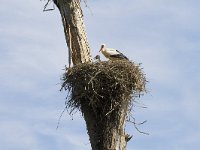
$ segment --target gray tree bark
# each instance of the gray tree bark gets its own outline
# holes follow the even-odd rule
[[[92,62],[90,51],[89,43],[87,38],[86,31],[83,19],[83,14],[80,5],[80,0],[54,0],[54,2],[58,8],[60,12],[62,19],[66,41],[69,51],[69,65],[71,65],[71,58],[74,65],[81,63],[88,62]],[[91,113],[92,109],[89,104],[87,105],[83,104],[81,108],[87,125],[87,128],[90,139],[92,150],[126,150],[127,142],[125,136],[125,121],[127,114],[127,110],[128,104],[123,104],[119,111],[115,124],[110,123],[111,116],[110,118],[106,118],[102,121],[95,113]]]
[[[83,14],[80,5],[80,0],[54,0],[54,2],[58,8],[60,12],[64,29],[65,36],[66,42],[68,46],[69,52],[69,65],[71,65],[71,58],[73,63],[75,65],[79,63],[90,62],[92,61],[90,51],[89,43],[87,38],[86,31],[83,18]]]
[[[126,150],[127,142],[128,135],[125,132],[125,126],[127,114],[128,102],[124,102],[119,109],[111,113],[108,117],[101,113],[103,111],[101,110],[100,109],[98,113],[93,111],[92,107],[87,104],[83,102],[81,105],[81,109],[83,113],[85,121],[86,121],[87,128],[90,139],[92,150]]]

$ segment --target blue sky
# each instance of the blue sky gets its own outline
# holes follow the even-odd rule
[[[93,56],[97,55],[101,44],[106,43],[108,47],[116,48],[120,50],[132,60],[138,63],[142,63],[144,70],[149,81],[148,87],[149,93],[142,97],[138,101],[145,104],[149,108],[145,109],[135,107],[133,113],[137,121],[149,120],[147,123],[140,127],[141,130],[151,134],[148,136],[138,133],[131,124],[127,124],[127,132],[134,135],[133,139],[128,144],[127,150],[144,150],[148,149],[153,150],[200,150],[200,121],[199,117],[200,111],[200,90],[199,86],[200,82],[200,69],[198,65],[200,61],[200,22],[199,18],[200,8],[200,0],[152,0],[96,0],[94,1],[88,0],[88,4],[90,8],[84,7],[85,21],[87,28],[87,32],[91,47]],[[2,150],[63,150],[67,149],[72,150],[91,150],[84,121],[80,113],[77,112],[73,117],[69,116],[66,112],[61,119],[58,130],[56,130],[58,119],[64,107],[66,92],[59,92],[60,86],[60,77],[61,77],[68,58],[61,19],[58,10],[47,12],[42,12],[45,2],[37,0],[25,0],[11,1],[1,0],[0,15],[0,112],[0,144]]]

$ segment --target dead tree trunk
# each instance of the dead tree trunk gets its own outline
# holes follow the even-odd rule
[[[87,104],[85,103],[81,104],[81,109],[85,120],[87,125],[87,128],[90,139],[92,150],[125,150],[127,142],[125,134],[125,121],[127,113],[128,102],[122,103],[119,109],[118,108],[118,113],[115,114],[114,111],[108,115],[110,117],[103,117],[106,115],[101,113],[103,111],[99,107],[98,113],[94,112],[91,107],[89,103]],[[54,0],[54,2],[58,8],[60,12],[62,19],[64,30],[66,41],[69,51],[69,66],[71,63],[71,58],[74,65],[81,63],[87,62],[91,62],[90,49],[86,34],[83,18],[83,14],[80,5],[80,0]],[[72,94],[76,94],[76,90],[74,90]],[[115,121],[112,119],[115,118]]]
[[[91,62],[90,50],[89,43],[87,38],[86,31],[83,19],[83,14],[80,5],[80,0],[54,0],[54,2],[58,8],[60,12],[64,29],[65,37],[68,46],[69,52],[69,67],[71,64],[71,58],[74,65],[79,64],[77,63]]]
[[[120,107],[112,112],[110,114],[106,115],[102,111],[100,107],[98,112],[94,112],[93,108],[86,103],[83,102],[81,105],[81,109],[83,113],[87,126],[88,133],[89,135],[92,148],[92,150],[126,150],[127,141],[127,135],[125,132],[125,125],[127,114],[128,101],[123,101],[125,102],[122,102]],[[110,107],[108,106],[104,106],[104,108],[106,107]]]

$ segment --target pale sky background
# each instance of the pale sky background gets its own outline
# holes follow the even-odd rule
[[[106,43],[108,47],[116,48],[120,50],[132,60],[138,63],[142,63],[144,70],[149,81],[148,87],[149,93],[139,99],[140,102],[145,104],[148,108],[144,109],[136,107],[133,112],[137,121],[142,121],[147,120],[147,123],[139,127],[142,131],[150,133],[150,135],[144,135],[137,132],[132,125],[128,124],[127,132],[134,135],[133,139],[128,144],[127,150],[200,150],[200,144],[200,71],[200,0],[88,0],[88,4],[90,8],[84,7],[85,21],[93,56],[97,55],[101,44]],[[58,10],[43,12],[44,1],[34,0],[15,0],[13,1],[1,0],[0,13],[0,150],[91,150],[84,120],[78,111],[72,118],[66,111],[61,119],[58,130],[56,130],[58,119],[64,107],[66,92],[60,92],[60,78],[62,75],[64,67],[67,63],[68,56],[61,19]]]

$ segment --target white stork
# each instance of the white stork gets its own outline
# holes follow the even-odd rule
[[[117,50],[112,48],[107,48],[106,49],[105,44],[102,44],[99,52],[103,52],[101,53],[107,58],[111,60],[124,60],[122,59],[127,60],[129,59],[123,54]]]

